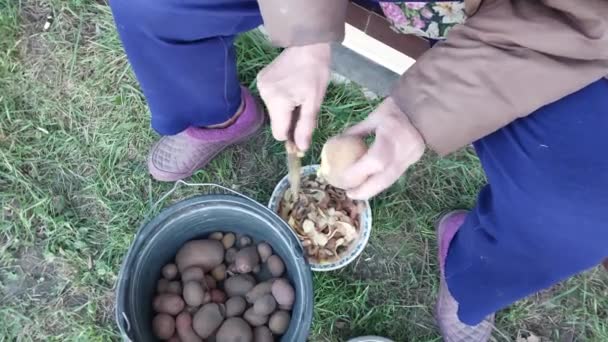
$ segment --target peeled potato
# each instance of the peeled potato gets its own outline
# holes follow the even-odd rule
[[[319,175],[326,179],[329,184],[342,189],[345,185],[341,183],[342,176],[344,171],[351,166],[365,154],[368,148],[364,141],[359,136],[346,135],[331,138],[324,144],[321,154],[321,165],[319,171]]]
[[[198,266],[202,268],[206,271],[209,271],[221,264],[224,258],[224,248],[222,242],[215,240],[194,240],[188,242],[181,247],[176,256],[176,263],[180,272],[192,266]]]
[[[233,317],[226,320],[222,325],[218,331],[216,337],[216,342],[253,342],[253,334],[250,326],[242,318]]]

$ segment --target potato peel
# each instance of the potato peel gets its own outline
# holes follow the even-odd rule
[[[359,217],[364,207],[363,202],[353,200],[347,197],[345,191],[331,186],[315,174],[302,179],[301,190],[296,200],[289,189],[285,192],[280,204],[278,213],[294,231],[300,239],[308,257],[313,261],[319,263],[334,262],[340,259],[341,257],[358,238],[360,234],[360,226]]]

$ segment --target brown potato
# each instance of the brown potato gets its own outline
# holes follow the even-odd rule
[[[253,342],[253,334],[250,326],[242,318],[233,317],[226,320],[221,326],[217,333],[216,338],[216,342]]]
[[[203,282],[202,282],[204,287],[209,290],[212,289],[217,288],[217,281],[210,275],[206,275]]]
[[[152,325],[153,331],[155,336],[162,340],[165,340],[170,338],[174,335],[175,331],[175,319],[171,316],[167,314],[162,313],[157,315],[153,318]]]
[[[214,240],[222,241],[224,234],[221,232],[215,232],[211,234],[210,234],[208,238]]]
[[[161,272],[164,278],[168,280],[172,280],[176,278],[178,273],[178,270],[176,265],[172,263],[169,263],[162,268]]]
[[[166,293],[168,293],[180,295],[182,294],[182,286],[180,282],[178,281],[170,281],[168,285],[166,291]]]
[[[176,321],[176,325],[177,333],[181,342],[201,342],[203,341],[195,332],[192,327],[192,316],[186,312],[182,312],[177,316]]]
[[[278,277],[282,276],[285,270],[285,267],[283,262],[280,257],[276,255],[273,255],[268,258],[267,263],[268,268],[273,277]]]
[[[235,261],[236,268],[237,272],[242,273],[247,273],[252,272],[255,267],[259,264],[260,259],[257,250],[256,246],[249,246],[242,249],[236,254]]]
[[[260,315],[256,313],[252,307],[248,309],[244,312],[243,317],[250,325],[255,327],[266,324],[268,321],[268,315]]]
[[[159,294],[166,293],[169,284],[169,280],[165,279],[166,278],[162,278],[158,280],[157,285],[157,293]]]
[[[286,279],[282,278],[274,281],[272,287],[272,293],[274,297],[279,305],[289,306],[293,305],[295,298],[295,293],[294,289]]]
[[[198,306],[202,304],[204,298],[205,292],[203,288],[199,282],[195,281],[189,281],[185,283],[183,290],[183,297],[185,302],[190,306]]]
[[[185,303],[179,295],[171,294],[162,294],[157,296],[156,296],[153,302],[153,307],[156,312],[161,313],[166,313],[174,316],[181,312],[185,308]]]
[[[205,275],[203,269],[199,267],[193,266],[195,267],[190,267],[184,270],[181,275],[181,279],[183,283],[185,283],[189,281],[199,281],[203,280]]]
[[[275,335],[280,335],[284,334],[288,327],[291,319],[289,312],[281,310],[274,313],[270,318],[268,326],[272,333],[277,334]]]
[[[217,303],[210,303],[205,305],[194,315],[192,323],[193,328],[197,335],[205,339],[212,335],[218,328],[223,323],[224,318]]]
[[[249,246],[252,242],[252,240],[249,236],[245,235],[242,235],[238,237],[238,240],[237,247],[242,248]]]
[[[245,275],[237,275],[224,280],[224,288],[226,293],[228,297],[239,296],[244,296],[247,292],[253,288],[255,284],[255,280],[251,276]]]
[[[227,264],[232,264],[235,260],[236,255],[238,252],[239,251],[235,248],[233,247],[226,250],[224,259]]]
[[[255,328],[253,333],[255,342],[274,342],[274,338],[269,328],[265,326],[259,326]]]
[[[274,298],[271,294],[266,294],[255,301],[253,308],[256,314],[261,315],[268,315],[275,311],[275,310],[277,306],[276,300]]]
[[[224,248],[221,242],[214,240],[194,240],[188,242],[181,247],[176,256],[176,263],[180,272],[192,266],[199,266],[205,271],[209,271],[222,263],[224,255]]]
[[[211,271],[211,275],[215,280],[220,281],[224,280],[226,276],[226,266],[225,264],[221,264],[215,268]]]
[[[246,293],[245,297],[248,302],[252,304],[254,304],[257,300],[258,299],[263,296],[271,293],[272,286],[272,282],[270,281],[266,281],[258,284],[249,291]]]
[[[257,245],[257,250],[260,258],[262,262],[266,262],[268,258],[272,255],[272,250],[271,246],[267,243],[266,242],[262,242]]]
[[[228,249],[234,246],[236,239],[235,235],[232,233],[228,233],[223,236],[222,243],[225,249]]]
[[[239,296],[235,296],[228,299],[225,304],[226,306],[226,317],[231,317],[238,316],[242,315],[246,308],[247,304],[243,298]]]
[[[222,291],[218,289],[212,289],[210,292],[211,297],[211,301],[215,303],[224,303],[226,300],[226,294]]]

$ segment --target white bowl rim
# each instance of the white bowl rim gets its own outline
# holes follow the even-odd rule
[[[359,257],[368,243],[371,234],[372,222],[372,216],[371,207],[368,201],[361,201],[364,203],[365,209],[360,215],[361,228],[360,226],[361,236],[349,253],[336,262],[325,263],[321,264],[308,260],[312,270],[315,271],[333,271],[345,267]],[[278,182],[274,189],[268,204],[268,206],[272,211],[276,213],[278,209],[278,206],[285,190],[289,184],[288,176],[286,175]],[[302,176],[308,176],[316,173],[320,166],[317,164],[302,166],[301,173]]]

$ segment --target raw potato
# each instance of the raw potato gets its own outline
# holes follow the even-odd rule
[[[276,300],[279,305],[288,306],[288,307],[293,305],[295,298],[295,293],[294,289],[286,279],[282,278],[273,282],[272,289],[272,294]]]
[[[218,289],[212,289],[210,292],[211,297],[211,301],[218,304],[223,303],[226,301],[226,294],[222,291]]]
[[[228,297],[239,296],[244,296],[247,292],[253,288],[255,284],[255,280],[250,276],[240,274],[242,275],[237,275],[229,278],[225,280],[224,285],[225,291]]]
[[[168,293],[179,295],[183,294],[182,293],[182,286],[180,282],[178,281],[172,281],[170,283],[169,281],[166,291]]]
[[[277,306],[276,300],[274,298],[270,293],[261,297],[255,301],[253,308],[254,312],[258,315],[262,315],[266,316],[274,312]]]
[[[204,279],[204,272],[202,268],[198,267],[189,267],[181,273],[181,278],[182,282],[195,281],[200,281]]]
[[[176,265],[172,263],[169,263],[162,268],[161,272],[164,278],[168,280],[172,280],[176,278],[178,273],[178,270]]]
[[[238,239],[237,247],[242,248],[246,247],[250,245],[251,245],[252,241],[250,237],[246,235],[241,235]]]
[[[192,327],[192,316],[186,312],[182,312],[177,316],[176,321],[176,325],[177,333],[181,342],[201,342],[203,341],[194,331]]]
[[[157,293],[159,294],[166,293],[169,284],[169,280],[165,279],[166,278],[161,278],[157,283]]]
[[[235,296],[228,299],[225,304],[226,306],[226,317],[231,317],[238,316],[242,315],[246,308],[247,304],[243,298],[239,296]]]
[[[277,255],[273,255],[268,258],[267,263],[268,268],[273,277],[278,277],[282,276],[285,270],[285,267],[283,262],[280,257],[277,256]]]
[[[243,313],[243,318],[251,325],[255,327],[263,325],[267,323],[268,321],[268,315],[260,315],[256,313],[252,307],[245,311],[244,315]]]
[[[360,137],[349,135],[345,135],[332,138],[327,141],[323,147],[321,154],[321,165],[318,173],[324,178],[333,186],[340,188],[344,188],[344,184],[340,182],[345,170],[351,166],[365,154],[368,148],[364,141]]]
[[[226,266],[225,264],[221,264],[212,270],[211,273],[212,276],[215,280],[220,281],[224,280],[226,276]]]
[[[234,246],[236,239],[235,235],[232,233],[229,233],[225,234],[222,240],[222,243],[225,249],[228,249]]]
[[[261,297],[272,292],[272,281],[264,281],[266,282],[259,283],[248,292],[247,292],[245,297],[249,303],[253,304]]]
[[[166,341],[170,342],[180,342],[180,338],[176,335],[173,336]]]
[[[252,272],[255,267],[259,264],[260,259],[257,250],[256,246],[249,246],[242,249],[236,254],[235,261],[236,268],[237,272],[242,273],[248,273]]]
[[[203,306],[194,316],[192,322],[194,331],[198,334],[197,335],[205,339],[212,335],[222,323],[224,319],[222,314],[218,305],[214,303],[210,303]]]
[[[210,275],[206,275],[204,279],[204,286],[208,289],[215,289],[217,286],[217,281]]]
[[[214,240],[194,240],[188,242],[181,247],[176,256],[176,263],[180,272],[192,266],[197,266],[202,267],[204,271],[209,271],[222,263],[224,254],[224,248],[221,242]]]
[[[202,305],[205,294],[205,292],[202,287],[200,283],[196,281],[190,281],[185,284],[183,290],[183,297],[185,301],[189,306],[193,306],[196,307]]]
[[[181,297],[177,295],[173,294],[163,294],[157,296],[154,300],[153,304],[154,310],[158,313],[166,313],[174,316],[181,312],[184,308],[185,304]]]
[[[152,326],[154,335],[160,339],[165,340],[170,338],[174,335],[175,331],[175,319],[168,314],[160,313],[162,314],[157,314],[154,318],[152,322]]]
[[[254,329],[254,334],[253,332],[255,342],[274,342],[274,338],[269,328],[265,326],[259,326]]]
[[[271,316],[268,324],[269,328],[274,334],[279,335],[284,334],[288,327],[291,318],[289,312],[281,310],[276,312]]]
[[[266,262],[268,258],[272,255],[272,250],[271,246],[267,243],[266,242],[262,242],[257,245],[257,250],[260,258],[262,262]]]
[[[221,232],[215,232],[209,235],[209,239],[221,241],[223,238],[223,233]]]
[[[224,260],[227,264],[231,264],[233,263],[235,258],[236,258],[236,253],[240,252],[235,248],[233,247],[226,249],[226,255],[224,256]]]
[[[218,331],[216,338],[216,342],[253,342],[253,334],[251,328],[242,318],[233,317],[226,320],[222,325]]]

